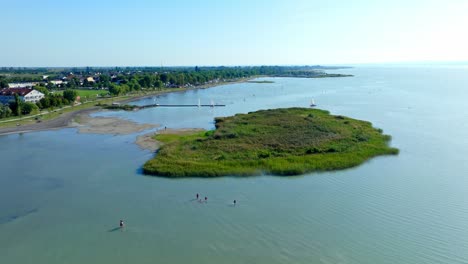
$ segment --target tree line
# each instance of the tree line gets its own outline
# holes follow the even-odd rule
[[[262,75],[273,76],[292,76],[311,77],[325,74],[322,70],[337,67],[307,66],[255,66],[233,67],[197,67],[131,67],[97,68],[90,67],[82,68],[68,68],[58,69],[54,68],[50,69],[44,68],[0,68],[0,88],[8,82],[43,82],[48,89],[53,89],[58,88],[50,81],[63,79],[68,83],[60,87],[61,89],[70,88],[89,87],[98,88],[109,88],[112,83],[116,85],[127,85],[119,90],[138,90],[142,88],[152,88],[159,89],[165,87],[173,87],[191,85],[195,86],[205,84],[217,80],[229,80]],[[93,77],[95,81],[88,81],[86,77]]]

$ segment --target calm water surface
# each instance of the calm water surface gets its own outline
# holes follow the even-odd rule
[[[192,127],[213,128],[213,118],[262,109],[297,106],[307,107],[312,99],[323,109],[339,114],[370,121],[393,137],[392,145],[401,149],[400,155],[376,158],[356,168],[332,173],[320,173],[288,178],[265,176],[244,178],[192,179],[174,180],[141,175],[140,168],[153,154],[134,145],[136,134],[123,136],[80,134],[74,129],[0,136],[0,263],[307,263],[468,263],[468,113],[466,109],[468,96],[468,67],[380,67],[340,70],[357,76],[350,78],[310,79],[274,78],[273,84],[236,84],[145,99],[135,104],[159,103],[190,104],[217,102],[227,104],[225,108],[155,108],[134,112],[108,112],[95,114],[103,116],[116,116],[144,123],[154,123],[173,128]],[[208,197],[208,203],[193,201],[196,192]],[[127,225],[124,231],[116,229],[119,219],[124,219]],[[239,202],[236,207],[231,206],[233,198]]]

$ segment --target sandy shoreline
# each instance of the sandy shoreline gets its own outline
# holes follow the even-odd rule
[[[70,127],[78,127],[78,123],[73,121],[76,117],[78,119],[84,117],[86,120],[88,115],[94,112],[101,111],[103,110],[99,107],[93,106],[92,107],[63,114],[56,118],[36,123],[18,126],[6,127],[0,128],[0,136],[3,135],[41,131],[58,129]],[[136,131],[130,132],[129,127],[138,124],[130,121],[132,124],[126,122],[126,120],[111,120],[108,118],[98,118],[99,120],[87,120],[92,123],[90,126],[95,128],[83,128],[79,133],[126,134],[136,132],[151,128],[150,126],[155,127],[158,125],[152,125],[146,124],[144,129],[140,127]],[[134,97],[129,99],[117,100],[115,101],[123,104],[168,93],[181,92],[200,89],[205,89],[218,86],[245,82],[263,76],[254,76],[256,77],[246,78],[239,80],[228,82],[220,82],[174,91],[169,90],[158,93],[148,94]]]
[[[79,115],[75,118],[71,125],[73,127],[77,127],[79,133],[107,134],[119,135],[123,135],[128,134],[139,132],[159,126],[154,124],[142,124],[136,123],[131,121],[118,118],[110,117],[91,117],[88,113]]]
[[[54,119],[38,123],[13,127],[9,127],[0,129],[0,136],[3,135],[41,131],[52,130],[66,128],[78,128],[78,132],[81,133],[107,134],[120,135],[129,134],[153,128],[159,126],[155,124],[141,124],[127,120],[111,117],[91,117],[90,115],[95,112],[101,111],[99,107],[94,107],[64,114]]]
[[[73,127],[72,120],[76,117],[80,115],[87,115],[100,109],[99,107],[93,107],[89,108],[71,112],[65,113],[61,115],[56,118],[38,123],[31,124],[12,127],[8,127],[0,128],[0,135],[14,134],[19,133],[25,133],[38,131],[51,130],[65,128],[69,127]]]

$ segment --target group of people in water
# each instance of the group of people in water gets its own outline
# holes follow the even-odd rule
[[[203,201],[200,197],[199,193],[197,193],[196,196],[196,200],[200,202],[203,202]],[[205,201],[206,203],[208,199],[205,195],[204,199],[204,203]],[[237,201],[235,200],[233,200],[233,205],[236,205]]]
[[[200,202],[205,202],[205,204],[208,200],[209,199],[205,196],[203,201],[201,197],[198,192],[196,195],[196,200]],[[122,220],[120,220],[119,225],[120,228],[124,228],[125,226],[124,221]],[[233,205],[235,206],[237,202],[236,200],[233,200]]]
[[[200,202],[202,202],[202,199],[201,199],[199,194],[197,192],[196,196],[196,200]],[[204,200],[206,203],[208,199],[205,195]]]

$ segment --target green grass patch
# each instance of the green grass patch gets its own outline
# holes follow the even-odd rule
[[[79,89],[75,89],[76,92],[77,90],[78,96],[79,96],[83,99],[86,98],[90,100],[95,99],[99,96],[105,96],[109,94],[110,93],[106,90],[97,90]],[[52,93],[57,94],[63,94],[63,91],[55,91]]]
[[[215,119],[216,130],[186,135],[162,134],[156,135],[155,139],[165,143],[156,156],[145,164],[143,168],[145,173],[154,175],[170,177],[212,177],[230,175],[248,176],[261,174],[284,175],[297,175],[315,171],[322,171],[343,169],[359,165],[374,156],[398,154],[398,149],[389,147],[390,136],[383,134],[381,129],[372,128],[372,123],[341,116],[334,116],[323,110],[303,108],[282,109],[266,110]]]
[[[106,90],[77,90],[78,94],[81,98],[87,97],[90,98],[94,98],[98,96],[98,95],[103,96],[107,95],[110,93]]]

